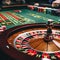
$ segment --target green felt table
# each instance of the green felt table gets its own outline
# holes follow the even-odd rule
[[[0,11],[0,15],[1,14],[4,16],[8,19],[7,20],[3,20],[5,19],[1,17],[1,15],[0,16],[0,21],[3,21],[1,22],[0,22],[0,26],[5,25],[6,25],[8,30],[9,28],[19,25],[27,24],[36,23],[47,23],[48,19],[52,19],[54,22],[55,23],[60,23],[60,17],[58,16],[56,16],[49,14],[39,12],[30,10],[28,9],[19,9],[19,12],[15,12],[14,10],[6,10]],[[8,12],[8,13],[7,14],[7,12]],[[15,19],[15,17],[16,17],[16,18]],[[18,19],[17,20],[17,18],[18,18]]]

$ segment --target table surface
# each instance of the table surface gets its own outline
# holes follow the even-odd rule
[[[34,11],[27,9],[19,9],[21,10],[17,10],[20,12],[16,12],[13,10],[0,11],[0,15],[1,14],[6,17],[8,20],[3,20],[5,19],[1,17],[1,15],[0,16],[0,20],[4,21],[2,22],[0,22],[0,26],[5,25],[7,26],[7,30],[8,29],[15,26],[20,25],[28,24],[35,23],[47,23],[48,19],[52,19],[54,22],[55,23],[60,23],[60,17],[58,16],[56,16],[48,14],[35,11]],[[8,13],[7,14],[7,12],[8,12]]]

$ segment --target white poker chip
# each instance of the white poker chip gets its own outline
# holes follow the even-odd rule
[[[42,60],[51,60],[47,58],[46,58],[42,58]]]
[[[4,31],[5,30],[0,30],[0,33]]]
[[[19,12],[22,12],[20,9]]]
[[[52,22],[54,20],[51,19],[49,19],[47,20]]]

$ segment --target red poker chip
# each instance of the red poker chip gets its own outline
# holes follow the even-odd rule
[[[17,40],[15,41],[21,43],[23,41],[19,40]]]
[[[19,12],[19,10],[14,10],[14,12]]]
[[[0,23],[4,21],[2,20],[0,20]]]
[[[21,45],[20,44],[16,44],[16,46],[17,48],[21,48]]]
[[[5,30],[6,30],[6,26],[2,26],[2,29]]]
[[[42,56],[42,58],[50,58],[50,55],[47,53],[43,53]]]

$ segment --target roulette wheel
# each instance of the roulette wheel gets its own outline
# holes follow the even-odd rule
[[[6,54],[10,55],[12,57],[17,60],[41,60],[46,59],[46,60],[50,59],[48,60],[52,59],[56,59],[54,60],[59,59],[60,59],[60,27],[59,29],[60,25],[54,24],[53,28],[52,26],[52,31],[53,39],[51,40],[50,38],[50,41],[46,41],[48,42],[44,41],[44,37],[45,38],[47,32],[47,28],[46,24],[42,23],[44,24],[40,23],[42,24],[38,23],[40,24],[29,24],[18,26],[16,26],[5,31],[0,35],[0,46],[3,51],[7,53]],[[47,35],[47,40],[49,40],[48,37]],[[51,37],[50,34],[49,37]]]

